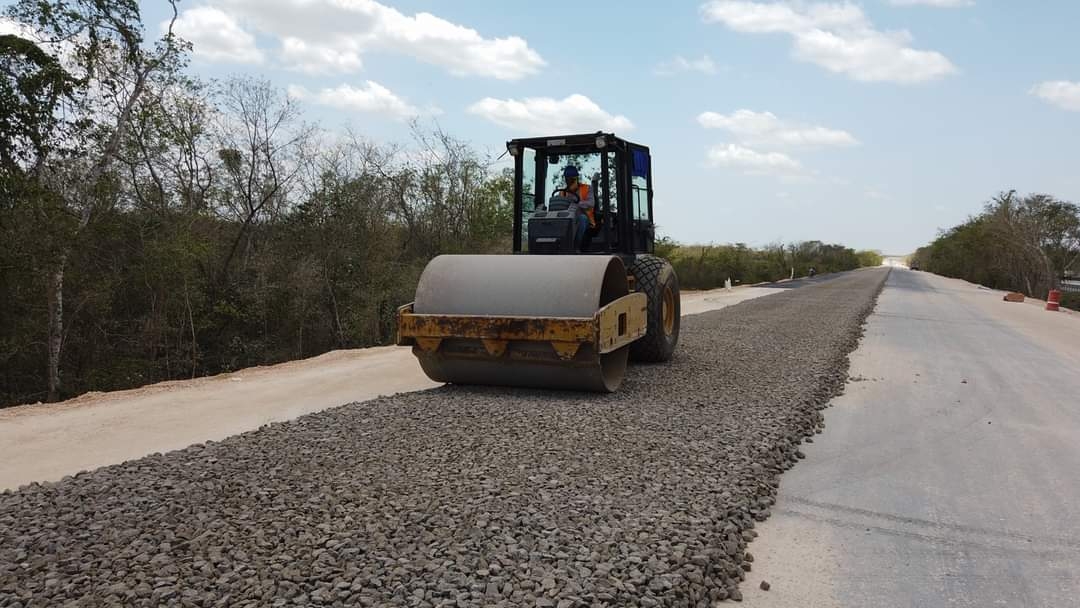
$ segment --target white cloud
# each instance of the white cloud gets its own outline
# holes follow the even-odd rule
[[[456,75],[489,77],[506,80],[515,80],[537,73],[546,63],[521,37],[485,38],[476,30],[450,22],[428,13],[419,13],[409,16],[373,0],[216,0],[216,6],[231,16],[250,24],[260,32],[281,40],[281,57],[287,67],[311,73],[351,73],[360,69],[364,52],[375,51],[400,53],[446,69]]]
[[[325,45],[310,44],[299,38],[287,37],[282,40],[281,57],[287,68],[311,74],[349,73],[359,70],[362,66],[362,59],[356,50],[340,49]]]
[[[708,55],[704,55],[700,58],[696,59],[688,59],[681,56],[677,56],[673,59],[669,61],[663,62],[656,67],[655,73],[659,75],[671,75],[684,72],[698,72],[703,74],[712,75],[717,73],[718,69],[711,57]]]
[[[264,58],[262,52],[257,48],[254,36],[240,27],[236,19],[232,16],[214,7],[202,6],[185,10],[176,21],[174,31],[182,38],[192,43],[194,54],[210,61],[238,63],[261,63]],[[167,28],[168,23],[164,22],[161,29]]]
[[[1038,97],[1051,104],[1063,109],[1071,111],[1080,111],[1080,82],[1060,81],[1047,81],[1034,86],[1029,93]]]
[[[711,23],[721,23],[734,31],[746,33],[786,33],[793,37],[794,44],[793,53],[797,59],[815,64],[835,73],[841,73],[860,81],[908,84],[938,79],[956,71],[955,67],[942,53],[911,48],[912,35],[906,31],[884,32],[876,29],[859,7],[850,3],[817,3],[787,2],[767,3],[743,0],[712,0],[701,7],[703,19]]]
[[[0,35],[12,35],[36,42],[41,42],[40,38],[32,28],[27,25],[4,16],[0,15]]]
[[[13,35],[32,42],[49,55],[59,60],[65,69],[74,72],[81,72],[75,57],[75,43],[71,40],[65,40],[55,41],[41,31],[30,25],[9,18],[0,14],[0,35]]]
[[[741,109],[727,115],[711,112],[704,112],[698,116],[698,122],[705,128],[726,130],[738,137],[741,142],[749,145],[785,147],[804,146],[808,147],[829,146],[854,146],[859,144],[858,140],[848,132],[819,126],[794,125],[786,123],[770,112],[756,112],[751,110]]]
[[[314,94],[301,86],[289,85],[287,93],[290,97],[344,110],[362,112],[383,114],[398,120],[403,120],[423,114],[436,114],[440,112],[436,109],[423,111],[411,105],[382,85],[369,80],[361,88],[343,84],[335,88],[325,88]]]
[[[925,6],[939,8],[949,8],[970,7],[975,5],[975,0],[890,0],[891,5],[904,7],[911,6]]]
[[[549,98],[527,98],[522,100],[485,98],[469,107],[468,111],[501,126],[528,134],[564,134],[594,132],[599,130],[624,132],[633,129],[633,125],[627,117],[608,113],[586,96],[575,94],[560,100]]]
[[[735,144],[728,144],[716,145],[708,149],[706,162],[710,166],[736,169],[751,175],[765,175],[800,176],[806,173],[800,162],[782,153],[774,152],[760,152]]]

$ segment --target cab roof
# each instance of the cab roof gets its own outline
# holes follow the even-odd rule
[[[516,138],[507,142],[507,147],[515,145],[521,148],[530,148],[536,150],[550,150],[554,152],[579,151],[590,151],[602,149],[598,144],[602,139],[604,143],[603,147],[610,147],[622,149],[632,146],[648,150],[648,148],[621,138],[612,133],[598,132],[592,133],[524,138]]]

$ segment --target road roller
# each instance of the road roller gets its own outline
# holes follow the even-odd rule
[[[655,235],[651,157],[648,148],[600,131],[592,134],[512,139],[505,146],[514,163],[512,254],[500,255],[441,255],[430,261],[419,278],[414,301],[397,309],[397,344],[410,346],[426,375],[436,382],[606,392],[618,390],[630,361],[659,362],[670,360],[678,342],[680,319],[679,281],[670,263],[654,254]]]

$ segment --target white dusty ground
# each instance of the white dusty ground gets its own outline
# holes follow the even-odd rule
[[[211,440],[219,440],[276,421],[292,419],[308,413],[380,396],[438,386],[424,376],[408,347],[389,347],[335,351],[313,358],[193,380],[166,382],[126,391],[87,394],[62,403],[47,405],[38,404],[0,410],[0,491],[36,481],[53,481],[74,473]],[[682,294],[682,315],[698,314],[781,291],[775,287],[742,287]]]

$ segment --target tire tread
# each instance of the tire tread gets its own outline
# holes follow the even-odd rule
[[[663,333],[661,313],[663,284],[661,282],[665,269],[671,265],[664,259],[651,255],[644,254],[636,257],[628,270],[635,278],[638,291],[647,295],[649,303],[649,309],[647,315],[647,334],[630,344],[630,356],[632,360],[643,362],[662,362],[670,359],[674,350],[674,345],[669,343]],[[675,298],[678,303],[678,281],[672,268],[671,275],[674,280]],[[675,342],[677,345],[679,319],[676,318],[676,327]]]

